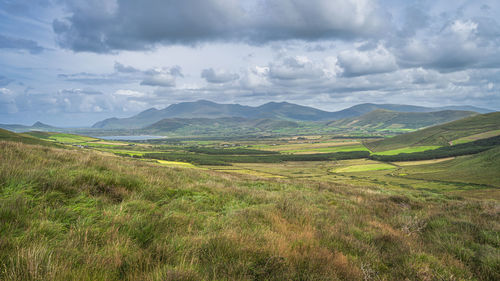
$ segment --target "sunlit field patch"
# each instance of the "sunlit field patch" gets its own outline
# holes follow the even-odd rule
[[[396,167],[392,165],[383,163],[379,163],[381,164],[375,164],[357,165],[340,168],[334,169],[332,171],[337,173],[348,172],[360,172],[371,171],[386,170],[395,169]]]
[[[310,148],[299,149],[293,150],[288,150],[280,151],[284,153],[302,154],[323,153],[345,152],[354,151],[368,151],[368,149],[363,145],[359,144],[357,145],[338,145],[330,147]]]
[[[196,168],[196,166],[190,163],[174,161],[159,160],[155,160],[159,163],[166,166],[180,167],[191,168]]]
[[[48,138],[57,142],[66,143],[79,143],[92,141],[96,141],[97,139],[95,138],[77,135],[72,134],[60,133],[53,133],[55,134],[51,134]]]
[[[410,153],[419,152],[436,149],[440,147],[441,146],[416,146],[414,147],[407,147],[398,149],[383,151],[384,152],[379,152],[373,153],[376,155],[395,155],[403,153]]]

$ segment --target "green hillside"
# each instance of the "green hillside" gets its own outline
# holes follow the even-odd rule
[[[30,131],[32,132],[27,132],[22,135],[26,135],[45,140],[50,141],[61,143],[73,144],[97,141],[98,139],[90,137],[80,135],[64,133],[50,132],[34,131]]]
[[[353,128],[368,130],[390,130],[419,129],[425,127],[436,125],[460,119],[477,114],[476,112],[468,111],[449,110],[433,112],[400,112],[378,109],[358,117],[345,119],[330,122],[326,125],[344,128]]]
[[[408,174],[408,177],[430,180],[451,181],[456,182],[485,184],[500,187],[500,146],[474,155],[457,157],[456,159],[441,163],[432,165],[421,166],[403,169],[401,173]]]
[[[27,144],[35,144],[47,146],[54,146],[55,144],[48,142],[36,137],[31,136],[27,134],[23,134],[11,132],[3,129],[0,129],[0,141],[10,141],[19,142]]]
[[[492,113],[477,115],[459,120],[413,132],[400,135],[394,137],[368,143],[364,144],[372,151],[377,152],[402,148],[412,146],[429,146],[436,145],[445,146],[450,144],[454,140],[477,134],[500,129],[500,111]]]

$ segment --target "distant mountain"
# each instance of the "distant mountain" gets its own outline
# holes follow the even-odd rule
[[[328,122],[326,125],[341,128],[345,128],[361,130],[388,130],[417,129],[440,124],[460,119],[477,114],[476,112],[470,111],[448,110],[432,112],[399,112],[382,109],[377,109],[373,111],[357,117],[349,118]]]
[[[149,109],[129,118],[111,118],[98,122],[92,126],[93,128],[116,129],[131,128],[135,129],[147,126],[166,118],[182,118],[186,119],[201,118],[212,118],[237,117],[249,119],[270,119],[315,121],[320,120],[328,120],[331,113],[317,109],[309,107],[297,105],[285,102],[280,103],[272,102],[257,107],[245,106],[237,104],[220,104],[204,100],[193,102],[185,102],[171,105],[165,109],[159,110],[153,108]]]
[[[494,112],[492,113],[475,115],[470,117],[439,125],[385,139],[378,141],[367,143],[366,144],[369,149],[376,152],[414,146],[439,145],[449,145],[452,141],[466,137],[481,134],[489,136],[500,134],[500,112]],[[483,134],[487,132],[489,134]]]
[[[50,129],[57,128],[46,124],[39,121],[35,122],[31,127],[33,129]]]
[[[406,105],[384,104],[361,104],[336,112],[329,112],[310,107],[298,105],[286,102],[271,102],[255,107],[236,104],[220,104],[205,100],[201,100],[193,102],[184,102],[171,105],[164,109],[159,110],[153,108],[149,109],[129,118],[111,118],[96,123],[91,127],[106,129],[134,129],[143,128],[161,120],[167,118],[186,118],[190,119],[195,118],[213,118],[236,117],[251,119],[276,119],[292,121],[317,121],[336,120],[340,119],[360,116],[373,110],[382,109],[404,112],[430,112],[443,110],[443,108],[434,108]],[[473,111],[480,112],[489,110],[479,108]]]
[[[298,123],[291,121],[271,119],[249,119],[238,117],[224,117],[220,118],[178,118],[164,119],[144,128],[149,133],[177,133],[185,135],[215,134],[234,133],[240,132],[249,133],[264,132],[286,128],[295,128],[299,126]]]
[[[26,132],[30,130],[31,126],[22,125],[18,124],[0,124],[0,128],[3,129],[13,132]]]
[[[457,110],[468,111],[472,111],[483,114],[495,112],[494,110],[493,110],[482,108],[471,106],[446,106],[444,107],[440,107],[437,109],[444,110]]]
[[[47,131],[55,130],[59,130],[59,128],[48,125],[43,123],[39,121],[37,121],[31,126],[22,125],[16,124],[0,124],[0,128],[14,132],[26,132],[34,130]]]

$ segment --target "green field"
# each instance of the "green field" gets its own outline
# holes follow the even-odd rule
[[[24,134],[50,141],[53,141],[61,143],[70,144],[78,144],[88,142],[99,141],[99,139],[94,138],[90,137],[72,134],[64,133],[41,132],[38,131],[31,131],[33,132],[28,132]]]
[[[414,147],[408,147],[391,150],[384,151],[373,153],[376,155],[396,155],[402,153],[410,153],[419,152],[436,149],[440,147],[441,146],[416,146]]]
[[[342,168],[334,169],[333,172],[341,173],[344,172],[362,172],[369,171],[388,170],[395,169],[396,167],[392,165],[383,163],[379,163],[380,164],[355,165]]]

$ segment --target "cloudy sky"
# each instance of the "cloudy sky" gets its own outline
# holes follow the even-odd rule
[[[455,105],[472,105],[500,110],[500,1],[424,0],[420,1],[370,0],[0,0],[0,123],[30,124],[38,120],[58,126],[88,126],[105,118],[130,116],[151,107],[163,108],[173,103],[203,99],[224,103],[258,105],[271,101],[286,101],[333,111],[363,102],[384,103],[399,103],[430,106]]]

